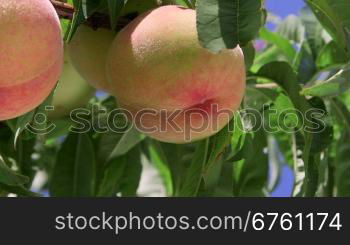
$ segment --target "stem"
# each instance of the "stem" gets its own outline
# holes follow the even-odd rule
[[[73,6],[64,2],[56,0],[50,0],[50,1],[53,5],[56,10],[59,17],[66,19],[70,19],[70,21],[73,17],[74,11],[75,11]]]

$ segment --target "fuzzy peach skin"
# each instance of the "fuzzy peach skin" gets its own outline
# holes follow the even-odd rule
[[[55,86],[60,73],[63,61],[63,44],[62,40],[59,20],[55,10],[49,0],[0,0],[0,120],[5,120],[17,117],[28,112],[36,107],[45,100]]]
[[[198,40],[196,26],[196,11],[176,6],[164,6],[141,15],[122,30],[117,36],[112,45],[107,62],[107,74],[112,92],[117,98],[119,105],[128,111],[127,115],[137,128],[151,137],[161,141],[173,143],[186,143],[208,137],[216,133],[225,126],[238,108],[242,100],[245,89],[245,72],[244,57],[240,47],[230,50],[222,50],[219,54],[214,54],[201,47]]]
[[[62,72],[57,86],[54,92],[52,102],[53,110],[48,111],[49,119],[58,119],[69,115],[73,110],[81,108],[85,108],[86,105],[93,96],[95,89],[90,86],[80,75],[72,65],[71,60],[68,53],[65,48],[64,57],[64,62]]]
[[[78,28],[70,43],[68,44],[67,48],[72,61],[73,65],[82,77],[92,86],[96,88],[104,91],[109,93],[109,89],[105,71],[106,61],[108,51],[116,35],[113,31],[102,28],[95,30],[90,27],[81,24]]]

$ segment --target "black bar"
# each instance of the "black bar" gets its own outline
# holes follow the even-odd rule
[[[294,240],[304,244],[307,238],[314,242],[319,241],[341,241],[349,238],[350,206],[350,198],[293,198],[217,198],[213,199],[201,198],[196,199],[184,198],[126,198],[104,199],[75,199],[41,198],[34,199],[14,198],[0,198],[0,243],[7,244],[2,241],[11,241],[13,245],[21,241],[28,243],[45,244],[64,242],[82,242],[86,241],[90,244],[108,241],[115,242],[119,244],[133,244],[137,242],[157,244],[184,242],[188,244],[193,241],[204,244],[236,244],[242,242],[249,244],[257,239],[263,242],[281,243]],[[119,217],[118,225],[123,225],[125,220],[133,225],[133,231],[128,228],[116,230],[114,226],[112,230],[106,225],[102,231],[103,212],[106,218],[112,216],[110,224],[115,225],[115,216]],[[138,216],[141,223],[145,221],[147,227],[151,227],[153,221],[161,223],[164,229],[156,228],[152,230],[143,229],[139,230],[135,228],[138,224],[137,217],[131,222],[128,218]],[[220,225],[220,218],[223,226],[219,229],[212,229],[200,230],[196,223],[201,215],[209,220],[201,219],[201,227],[209,224],[211,219],[216,228]],[[228,223],[233,220],[226,217],[241,216],[241,224],[238,218],[234,219],[235,229],[228,228],[224,229],[225,215]],[[188,230],[182,230],[178,227],[181,223],[185,229],[185,223],[179,221],[182,216],[188,216]],[[84,228],[84,219],[96,228],[100,225],[99,229],[86,228],[81,230],[74,226],[76,221],[79,228]],[[276,214],[268,215],[266,213],[278,213],[275,224],[270,231],[268,227]],[[263,219],[264,227],[260,232],[253,229],[262,227],[259,218]],[[322,228],[318,230],[325,215],[328,213]],[[333,226],[329,226],[333,218],[338,215],[338,220],[333,222]],[[299,230],[300,218],[303,223],[302,231]],[[313,230],[310,230],[310,219],[313,219]],[[178,225],[173,230],[175,217]],[[74,230],[69,229],[69,219]],[[246,226],[246,231],[237,228]],[[251,225],[255,216],[255,226]],[[63,223],[66,229],[56,229],[56,227],[63,228]],[[71,214],[71,218],[67,218],[67,214]],[[154,218],[144,218],[150,215]],[[287,220],[281,225],[281,220]],[[251,217],[247,220],[248,212]],[[168,229],[164,226],[167,221]],[[256,213],[262,213],[263,217]],[[84,218],[76,218],[83,215]]]

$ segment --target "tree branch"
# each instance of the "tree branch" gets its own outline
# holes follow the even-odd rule
[[[75,10],[73,6],[67,3],[66,4],[66,0],[50,0],[60,18],[62,18],[72,20]],[[94,13],[93,15],[88,18],[84,24],[89,26],[94,29],[103,28],[108,29],[112,29],[110,25],[109,17],[110,16],[99,13]],[[133,19],[137,17],[137,16],[132,13],[130,15],[124,16],[119,17],[118,22],[116,28],[116,30],[120,30],[133,20]]]
[[[54,0],[50,0],[50,1],[53,5],[57,12],[60,18],[69,19],[71,20],[73,17],[74,11],[75,11],[73,6],[62,1]]]

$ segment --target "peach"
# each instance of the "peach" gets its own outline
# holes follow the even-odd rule
[[[60,118],[65,116],[69,116],[72,110],[80,108],[84,108],[88,102],[92,97],[95,91],[80,75],[75,69],[72,65],[69,55],[67,51],[65,51],[64,58],[64,63],[62,73],[60,77],[59,81],[54,93],[53,98],[52,104],[54,109],[51,111],[49,111],[49,117],[52,119]]]
[[[109,93],[109,88],[105,72],[106,59],[108,51],[116,34],[115,32],[102,28],[95,30],[85,25],[78,26],[78,28],[72,39],[68,45],[68,51],[72,61],[73,65],[83,78],[92,86],[96,88],[104,91]]]
[[[58,79],[63,61],[63,44],[61,36],[60,23],[57,14],[49,0],[17,0],[15,1],[0,1],[0,99],[0,120],[5,120],[17,117],[30,111],[43,102],[55,86]]]
[[[195,11],[177,6],[164,6],[154,10],[144,13],[119,32],[111,47],[107,61],[107,74],[112,94],[116,96],[119,105],[138,129],[151,137],[161,141],[173,143],[185,143],[205,138],[214,134],[225,126],[239,107],[245,91],[245,72],[244,57],[241,49],[238,45],[235,49],[223,50],[215,54],[200,46],[197,36]]]

